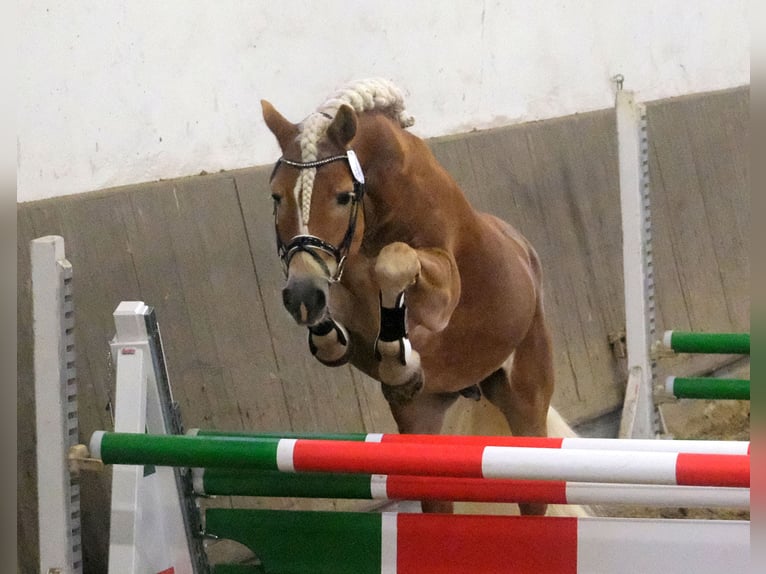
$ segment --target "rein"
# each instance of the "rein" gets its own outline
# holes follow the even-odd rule
[[[337,155],[310,162],[297,162],[283,157],[277,160],[269,180],[273,179],[280,165],[284,164],[299,170],[317,168],[336,161],[347,161],[354,181],[354,190],[348,224],[346,232],[341,242],[337,247],[318,237],[308,234],[302,234],[295,236],[286,244],[281,240],[277,226],[277,206],[274,211],[277,251],[280,258],[285,276],[288,276],[290,260],[299,252],[306,252],[320,265],[331,283],[340,281],[347,256],[355,233],[358,215],[358,208],[363,199],[365,191],[365,180],[361,166],[354,151],[348,150],[345,154]],[[333,257],[336,263],[336,272],[332,273],[319,252],[323,252]]]

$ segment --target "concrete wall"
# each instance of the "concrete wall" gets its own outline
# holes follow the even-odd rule
[[[273,241],[267,166],[20,204],[18,210],[18,420],[19,542],[21,572],[35,572],[37,539],[30,293],[28,241],[46,234],[63,234],[74,272],[81,439],[112,424],[105,407],[115,394],[107,343],[113,334],[112,312],[120,300],[143,300],[157,308],[173,387],[186,425],[229,429],[387,432],[395,429],[377,384],[348,367],[331,369],[320,366],[306,350],[305,330],[294,325],[280,303],[282,276]],[[614,112],[607,109],[558,119],[435,139],[428,143],[476,207],[511,221],[532,241],[544,262],[546,301],[554,341],[557,381],[554,403],[570,421],[588,419],[621,406],[626,375],[624,361],[614,355],[607,338],[624,328],[617,159]],[[650,103],[648,110],[653,190],[654,248],[659,330],[667,328],[728,331],[749,329],[750,293],[749,258],[749,94],[746,88]],[[107,545],[109,474],[85,476],[82,489],[84,549],[88,572],[103,572]],[[489,433],[505,433],[492,406],[460,399],[450,416],[451,428]],[[682,375],[715,368],[723,358],[687,357],[661,367]]]
[[[271,163],[278,153],[261,119],[259,99],[268,98],[295,122],[303,118],[343,82],[369,76],[387,76],[403,88],[416,119],[415,134],[431,137],[554,117],[610,107],[613,99],[612,75],[624,73],[627,87],[645,101],[749,84],[748,0],[698,0],[686,2],[615,0],[576,2],[565,0],[452,0],[447,4],[425,0],[388,0],[384,2],[273,0],[82,2],[40,0],[18,4],[19,26],[18,201],[27,201],[153,180]]]

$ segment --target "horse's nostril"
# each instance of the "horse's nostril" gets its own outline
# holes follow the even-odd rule
[[[310,303],[309,308],[317,311],[323,309],[325,305],[325,296],[322,290],[315,289],[310,298]]]

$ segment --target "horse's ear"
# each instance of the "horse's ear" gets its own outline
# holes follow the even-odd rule
[[[267,126],[276,138],[282,150],[286,149],[292,139],[298,135],[298,127],[294,124],[290,122],[285,118],[274,108],[272,104],[265,100],[261,100],[262,111],[264,120]]]
[[[356,132],[357,122],[356,115],[353,109],[349,106],[344,104],[339,107],[333,120],[327,129],[327,135],[336,144],[343,148],[354,136]]]

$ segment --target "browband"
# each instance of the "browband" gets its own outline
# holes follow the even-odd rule
[[[357,157],[353,150],[349,150],[344,154],[342,154],[307,162],[301,162],[287,159],[283,157],[279,158],[275,164],[270,177],[270,182],[274,177],[277,169],[283,163],[289,166],[299,169],[306,169],[317,168],[336,161],[347,160],[353,176],[358,183],[363,184],[365,183],[364,175]]]

